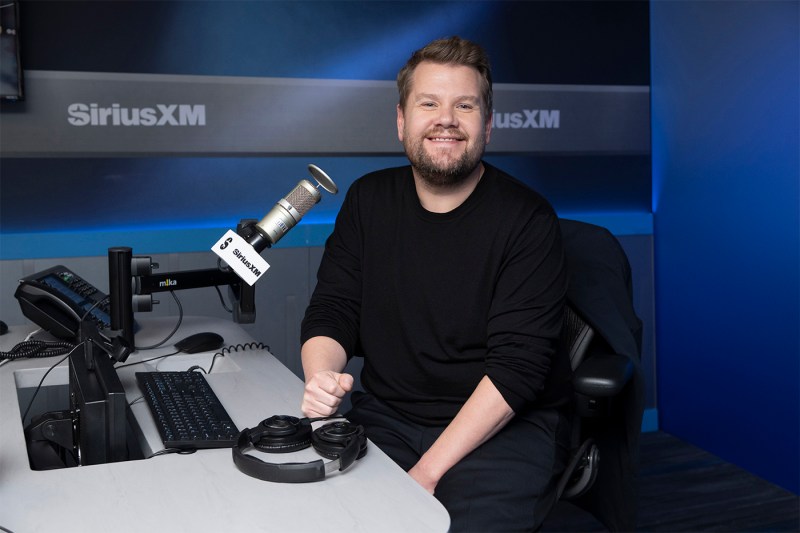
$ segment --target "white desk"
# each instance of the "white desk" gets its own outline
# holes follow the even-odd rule
[[[202,450],[190,455],[169,454],[149,459],[46,471],[32,471],[29,467],[16,388],[34,387],[57,358],[14,360],[0,366],[0,525],[16,533],[41,532],[151,532],[172,531],[210,532],[247,531],[296,532],[446,532],[450,523],[446,510],[375,446],[370,443],[367,455],[344,472],[337,472],[318,482],[299,484],[272,483],[249,477],[234,467],[230,449]],[[253,427],[267,417],[278,414],[298,416],[303,383],[266,350],[246,350],[219,357],[207,379],[239,428]],[[158,370],[184,370],[195,364],[208,368],[213,353],[175,356],[118,370],[129,402],[141,396],[134,378],[135,371]],[[214,331],[224,336],[227,345],[253,341],[237,324],[201,317],[188,317],[172,341],[200,331]],[[145,402],[136,402],[131,408],[142,430],[144,454],[164,448]],[[137,345],[153,344],[173,328],[175,318],[137,318],[143,328],[137,335]],[[321,458],[310,449],[290,454],[259,455],[268,462],[311,461]],[[0,338],[0,347],[7,350],[34,328],[12,326],[8,334]],[[165,348],[133,353],[126,363],[174,352],[170,343]],[[51,372],[44,385],[67,384],[66,362]]]

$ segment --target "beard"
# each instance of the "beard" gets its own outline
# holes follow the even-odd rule
[[[452,187],[464,182],[479,165],[485,148],[485,142],[483,134],[470,146],[469,139],[463,132],[458,132],[469,143],[463,153],[456,157],[444,156],[440,154],[432,155],[425,150],[424,139],[430,136],[435,136],[437,132],[430,132],[413,140],[405,134],[403,143],[406,154],[412,166],[420,178],[429,185],[435,187]],[[439,155],[438,161],[434,159],[436,155]]]

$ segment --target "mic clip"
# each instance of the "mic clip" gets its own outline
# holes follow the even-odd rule
[[[258,231],[257,227],[258,219],[241,219],[236,228],[236,233],[251,245],[256,252],[260,253],[265,249],[271,247],[271,242],[265,235]]]

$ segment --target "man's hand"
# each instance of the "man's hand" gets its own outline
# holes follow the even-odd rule
[[[354,379],[352,375],[327,370],[314,373],[306,383],[301,408],[304,415],[308,417],[326,417],[335,414],[345,394],[353,388]]]
[[[301,356],[305,379],[305,388],[301,406],[301,410],[305,416],[312,418],[330,416],[335,414],[345,394],[352,389],[354,380],[352,375],[341,373],[347,364],[347,358],[344,350],[338,342],[331,338],[323,336],[316,336],[306,341],[301,348]]]

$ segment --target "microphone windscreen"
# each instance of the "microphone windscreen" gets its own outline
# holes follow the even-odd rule
[[[319,193],[311,183],[307,180],[301,180],[295,188],[286,196],[286,200],[290,205],[296,209],[299,214],[298,220],[304,216],[320,199]]]

